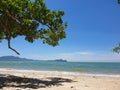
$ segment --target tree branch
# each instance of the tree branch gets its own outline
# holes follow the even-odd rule
[[[7,41],[8,39],[8,48],[12,50],[19,55],[20,55],[20,53],[16,51],[16,50],[11,47],[10,41],[11,39],[9,35]],[[10,34],[5,25],[4,26],[1,20],[0,19],[0,23],[3,28],[4,28],[4,32],[9,34],[10,36]],[[6,23],[7,25],[7,22]]]
[[[19,19],[13,16],[9,13],[6,14],[14,20],[20,22]]]
[[[19,55],[20,55],[20,53],[16,51],[16,50],[11,47],[10,42],[10,40],[12,39],[8,38],[8,48],[12,50]]]
[[[4,28],[4,32],[7,32],[6,28],[2,22],[0,18],[0,23],[3,28]]]

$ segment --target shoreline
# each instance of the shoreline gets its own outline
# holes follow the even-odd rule
[[[0,68],[0,90],[119,90],[120,88],[120,77],[106,76],[91,75],[86,75],[84,74],[78,75],[75,73],[71,74],[66,72],[46,71],[42,71],[26,70],[18,70],[9,68],[3,69]]]
[[[28,73],[33,74],[31,73],[42,74],[48,74],[48,73],[52,75],[59,75],[72,76],[82,76],[95,77],[107,77],[120,78],[120,74],[101,74],[87,73],[75,72],[61,71],[54,71],[40,70],[24,70],[20,69],[8,68],[0,68],[0,72],[6,72],[13,73],[11,72],[16,73]]]

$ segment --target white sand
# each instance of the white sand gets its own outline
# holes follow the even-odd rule
[[[78,75],[68,74],[64,72],[52,72],[48,71],[44,72],[43,71],[39,72],[31,71],[22,71],[10,69],[0,69],[0,90],[120,90],[120,77],[119,75],[114,77],[110,76],[106,76],[88,75]]]

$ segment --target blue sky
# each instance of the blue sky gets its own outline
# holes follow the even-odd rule
[[[117,0],[45,0],[46,3],[49,9],[54,10],[61,10],[65,11],[65,15],[63,18],[63,20],[68,22],[68,26],[66,30],[67,38],[63,40],[60,41],[60,45],[55,47],[52,47],[48,45],[42,44],[41,40],[36,40],[33,44],[26,42],[25,41],[23,37],[19,37],[15,39],[13,39],[11,44],[15,49],[19,51],[21,55],[19,56],[22,57],[43,60],[52,59],[56,59],[61,58],[66,59],[69,61],[76,61],[87,62],[85,61],[91,62],[89,61],[96,62],[101,62],[99,61],[106,62],[120,62],[120,55],[112,52],[112,50],[120,41],[120,5],[117,4]],[[0,43],[0,56],[12,55],[17,56],[15,53],[7,48],[7,41],[2,41],[2,43]]]

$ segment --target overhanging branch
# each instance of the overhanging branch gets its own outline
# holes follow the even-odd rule
[[[16,50],[11,47],[10,40],[11,40],[10,36],[9,36],[7,40],[8,40],[8,48],[12,50],[17,54],[20,55],[20,53],[16,51]],[[4,26],[8,23],[6,21],[5,25],[1,22],[1,21],[0,19],[0,23],[3,28],[4,28],[4,32],[9,34],[10,35],[10,33],[7,28],[8,27]]]
[[[19,19],[13,16],[9,13],[6,14],[14,20],[18,22],[20,22]]]
[[[11,47],[10,40],[11,40],[10,36],[9,36],[7,40],[8,40],[8,48],[12,50],[17,54],[20,55],[20,53],[16,51],[16,50]],[[6,21],[5,25],[4,25],[0,19],[0,23],[3,28],[4,28],[4,32],[9,34],[10,35],[10,33],[7,28],[8,27],[4,26],[8,23]]]
[[[4,32],[8,32],[7,28],[6,27],[2,22],[0,18],[0,23],[3,28]]]
[[[20,55],[20,53],[16,51],[16,50],[12,48],[10,43],[10,39],[8,39],[8,48],[12,50],[19,55]]]

